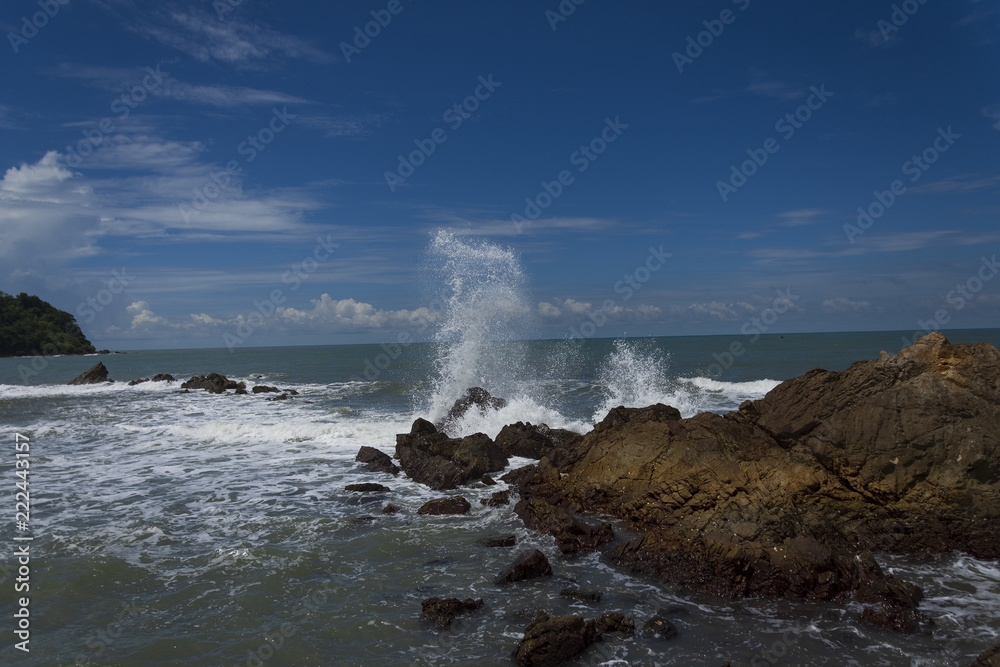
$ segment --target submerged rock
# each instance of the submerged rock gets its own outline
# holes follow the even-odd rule
[[[614,408],[593,430],[558,456],[547,455],[537,466],[503,476],[519,488],[522,498],[515,510],[527,524],[556,536],[561,548],[576,541],[581,549],[600,543],[570,523],[577,511],[603,512],[623,519],[642,534],[607,551],[613,563],[703,592],[730,597],[756,596],[797,600],[855,600],[872,606],[864,620],[906,633],[919,625],[919,589],[883,572],[869,551],[930,554],[960,550],[981,558],[1000,558],[1000,535],[994,529],[1000,519],[1000,351],[990,345],[951,345],[941,334],[930,334],[896,355],[856,363],[839,373],[815,370],[779,385],[763,398],[724,416],[706,412],[684,420],[676,409],[662,405],[639,409]]]
[[[645,623],[643,627],[644,633],[648,636],[660,640],[668,640],[674,638],[678,633],[676,627],[668,620],[660,616],[654,616]]]
[[[279,393],[280,390],[276,387],[264,385],[255,385],[251,390],[252,394],[265,393]]]
[[[70,385],[79,385],[96,384],[110,382],[108,377],[109,370],[104,366],[103,361],[99,363],[79,375],[68,383]]]
[[[552,570],[548,560],[542,552],[536,549],[523,551],[508,568],[503,571],[495,580],[495,585],[503,585],[527,579],[551,575]]]
[[[438,629],[446,629],[450,627],[455,617],[459,614],[475,611],[483,606],[483,599],[476,600],[469,598],[462,600],[455,598],[442,599],[435,597],[423,600],[422,605],[421,619],[433,622]]]
[[[501,471],[507,465],[507,458],[488,436],[479,433],[461,438],[450,438],[425,419],[416,419],[409,434],[397,434],[396,454],[402,468],[411,479],[435,489],[442,490],[453,489],[472,480],[481,478],[484,473]]]
[[[604,633],[620,636],[632,636],[634,632],[634,621],[620,613],[606,614],[594,620],[586,620],[578,616],[559,616],[554,618],[542,613],[537,616],[526,629],[521,641],[512,654],[513,659],[518,666],[527,667],[547,667],[565,664],[575,659],[590,645],[601,640]]]
[[[490,498],[486,499],[486,498],[480,500],[481,504],[493,507],[496,506],[504,506],[509,504],[510,500],[510,490],[504,490],[493,493]]]
[[[1000,643],[997,643],[979,655],[971,667],[1000,667]]]
[[[360,483],[358,484],[352,484],[345,486],[345,491],[352,492],[370,492],[383,493],[391,491],[390,488],[380,484],[374,483]]]
[[[515,534],[509,534],[484,538],[479,542],[487,548],[506,547],[514,546],[517,540]]]

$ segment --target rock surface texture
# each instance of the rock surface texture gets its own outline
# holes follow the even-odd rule
[[[930,334],[896,355],[856,363],[840,373],[815,370],[779,385],[764,397],[726,415],[704,413],[683,420],[676,409],[662,405],[638,409],[615,408],[586,436],[550,450],[538,465],[504,477],[519,488],[522,498],[515,511],[530,525],[553,534],[573,550],[598,547],[610,538],[603,528],[578,528],[572,522],[577,511],[601,512],[621,518],[642,534],[607,551],[616,564],[703,592],[724,596],[757,596],[802,600],[856,600],[869,605],[863,620],[894,630],[910,633],[924,620],[917,610],[920,589],[883,572],[869,552],[936,554],[959,550],[980,558],[1000,558],[1000,367],[1000,351],[988,344],[952,345],[940,334]]]

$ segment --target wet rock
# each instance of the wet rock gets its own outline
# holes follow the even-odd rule
[[[600,602],[602,595],[601,591],[593,590],[565,589],[560,591],[560,596],[572,598],[585,602]]]
[[[918,631],[922,625],[930,625],[931,619],[910,606],[909,608],[893,604],[886,604],[880,608],[866,607],[860,617],[862,623],[904,634],[912,634]]]
[[[167,373],[161,373],[154,375],[150,380],[154,382],[159,382],[163,381],[168,382],[174,382],[175,378],[171,374]]]
[[[564,664],[577,657],[599,637],[593,622],[588,623],[580,616],[561,616],[552,618],[545,614],[539,614],[526,629],[518,646],[512,654],[515,663],[521,667],[546,667]]]
[[[203,389],[210,393],[218,394],[225,393],[227,390],[246,389],[245,383],[241,382],[237,383],[217,373],[211,373],[206,376],[195,376],[180,385],[182,389]]]
[[[557,448],[571,448],[581,440],[583,436],[564,429],[550,429],[545,423],[536,426],[529,423],[519,422],[504,426],[496,438],[496,444],[509,456],[515,456],[538,459],[550,454]]]
[[[630,637],[635,635],[635,624],[634,620],[619,612],[605,614],[593,620],[593,623],[598,635],[609,634],[621,637]]]
[[[284,389],[280,391],[284,392],[282,393],[287,393],[288,395],[293,396],[299,395],[299,391],[292,389]]]
[[[678,632],[675,626],[668,620],[660,616],[654,616],[645,623],[643,627],[644,635],[653,638],[661,640],[669,640],[676,636]]]
[[[366,446],[362,446],[356,456],[356,461],[364,463],[367,470],[374,472],[385,472],[396,476],[401,469],[393,463],[392,459],[388,455],[381,451],[372,447]]]
[[[815,370],[779,385],[763,398],[726,415],[703,413],[683,420],[675,409],[662,405],[637,409],[615,408],[561,458],[548,455],[530,469],[512,472],[501,478],[517,488],[522,499],[514,509],[528,525],[553,534],[572,533],[570,519],[585,511],[611,514],[627,522],[640,536],[608,549],[608,558],[618,565],[705,593],[729,597],[753,596],[816,601],[854,600],[872,606],[865,619],[901,632],[918,625],[919,589],[884,573],[870,552],[936,554],[959,550],[980,558],[1000,558],[1000,538],[993,527],[1000,521],[1000,351],[989,345],[952,345],[940,334],[929,334],[898,354],[856,363],[840,373]]]
[[[507,405],[506,399],[494,397],[485,389],[478,387],[467,388],[462,397],[457,400],[444,418],[436,426],[442,430],[446,430],[465,415],[468,410],[474,407],[483,412],[501,409]]]
[[[455,496],[451,497],[429,501],[419,508],[417,513],[421,515],[466,515],[471,508],[471,504],[464,498],[460,496]]]
[[[487,486],[495,486],[497,483],[489,474],[484,474],[481,479],[482,483]]]
[[[438,629],[446,629],[450,627],[455,617],[459,614],[471,612],[483,606],[483,599],[476,600],[469,598],[462,600],[455,598],[442,599],[435,597],[423,600],[422,605],[421,619],[433,622]]]
[[[247,389],[239,388],[234,391],[234,395],[248,395],[248,392],[245,390]]]
[[[352,484],[345,486],[345,491],[352,492],[363,492],[367,493],[372,492],[379,493],[383,493],[391,491],[390,488],[380,484],[374,483],[360,483],[356,484]]]
[[[141,378],[130,381],[127,386],[133,386],[144,383],[148,382],[151,380],[148,378]]]
[[[272,397],[265,399],[267,401],[283,401],[289,399],[289,395],[284,393],[280,394],[280,395]]]
[[[503,535],[488,537],[481,540],[480,543],[484,546],[490,548],[515,546],[516,542],[516,536],[512,534]]]
[[[504,506],[509,504],[510,500],[510,494],[509,490],[504,490],[493,493],[489,499],[480,499],[481,504],[489,506]]]
[[[529,497],[518,502],[513,510],[528,526],[553,536],[563,554],[568,555],[587,550],[592,550],[610,542],[614,539],[613,529],[608,522],[592,527],[576,518],[568,508],[550,504],[540,497]]]
[[[382,510],[382,514],[395,514],[399,512],[400,508],[394,504],[390,503],[385,505]]]
[[[397,434],[396,455],[402,468],[411,479],[435,489],[442,490],[453,489],[474,479],[481,478],[484,473],[501,471],[507,465],[507,458],[488,436],[479,433],[461,438],[450,438],[425,419],[416,419],[409,434]]]
[[[348,523],[358,526],[367,525],[375,521],[376,517],[369,515],[362,515],[348,518]]]
[[[994,645],[979,655],[971,667],[1000,667],[1000,643]]]
[[[503,585],[527,579],[552,575],[552,569],[545,555],[537,549],[523,551],[508,568],[501,573],[495,580],[495,585]]]
[[[251,388],[252,394],[265,393],[279,393],[279,389],[276,387],[264,385],[257,385]]]
[[[79,375],[68,383],[70,385],[79,385],[96,384],[110,382],[108,378],[108,369],[104,366],[103,361],[99,363]]]
[[[508,483],[511,486],[519,488],[528,480],[533,477],[537,470],[536,465],[530,465],[512,470],[500,477],[501,481]]]

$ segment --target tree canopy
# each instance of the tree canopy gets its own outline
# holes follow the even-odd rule
[[[96,349],[83,334],[73,315],[57,309],[38,297],[22,293],[15,297],[0,291],[0,356],[24,356],[41,354],[46,355],[95,353]]]

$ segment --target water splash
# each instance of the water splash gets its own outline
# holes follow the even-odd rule
[[[445,310],[440,328],[435,337],[440,347],[434,365],[436,374],[428,412],[432,420],[439,420],[468,387],[481,386],[496,395],[508,398],[519,394],[524,377],[524,342],[531,330],[531,305],[525,289],[526,278],[518,257],[512,250],[488,242],[457,238],[452,232],[440,230],[432,238],[428,251],[428,267],[436,284],[445,286]]]

